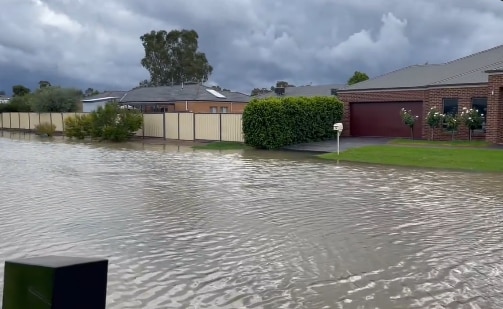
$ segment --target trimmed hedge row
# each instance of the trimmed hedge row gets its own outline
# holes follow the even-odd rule
[[[335,97],[323,97],[299,97],[277,98],[253,99],[246,107],[243,113],[243,130],[245,143],[256,148],[263,149],[277,149],[289,145],[301,143],[319,141],[329,139],[336,137],[336,133],[333,129],[333,124],[342,120],[344,107],[342,102]]]

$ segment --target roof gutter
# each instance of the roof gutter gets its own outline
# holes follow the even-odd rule
[[[489,84],[486,82],[482,82],[478,83],[454,84],[427,85],[423,86],[406,87],[386,88],[380,88],[360,89],[356,89],[338,90],[338,94],[351,93],[374,92],[378,92],[401,91],[410,91],[427,90],[432,88],[436,89],[441,88],[453,88],[474,87],[478,87],[483,86]]]

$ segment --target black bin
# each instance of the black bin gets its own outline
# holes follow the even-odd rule
[[[76,257],[54,256],[43,256],[7,261],[5,263],[3,299],[3,309],[105,309],[106,303],[108,260],[104,259]]]

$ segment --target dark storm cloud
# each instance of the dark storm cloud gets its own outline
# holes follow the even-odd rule
[[[88,0],[4,0],[0,14],[0,89],[11,87],[15,79],[29,83],[47,78],[58,84],[75,83],[74,87],[87,88],[97,84],[100,89],[129,89],[149,76],[139,63],[143,53],[139,37],[150,30],[195,29],[200,35],[200,49],[204,52],[215,69],[210,81],[224,87],[248,92],[254,87],[268,87],[278,80],[286,80],[294,84],[344,83],[354,70],[364,71],[373,76],[411,64],[443,62],[501,44],[501,30],[503,26],[503,2],[494,0],[372,0],[310,0],[276,0],[223,0],[205,1],[193,0],[147,1],[125,0],[106,1]]]

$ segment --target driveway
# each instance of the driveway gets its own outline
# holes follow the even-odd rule
[[[337,152],[337,139],[325,141],[292,145],[283,148],[285,150],[307,152],[320,153],[324,153]],[[339,145],[341,152],[348,149],[353,148],[376,145],[382,145],[387,143],[393,138],[382,138],[378,137],[374,138],[354,137],[341,137]]]

